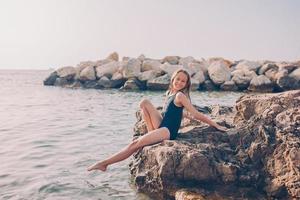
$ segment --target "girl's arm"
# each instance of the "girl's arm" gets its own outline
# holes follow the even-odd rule
[[[226,131],[227,129],[228,128],[219,125],[204,115],[197,111],[195,107],[193,106],[189,100],[183,93],[180,92],[176,94],[175,103],[180,105],[184,106],[187,110],[194,118],[194,119],[199,120],[212,126],[221,131]]]

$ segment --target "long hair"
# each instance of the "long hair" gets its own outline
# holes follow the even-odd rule
[[[191,83],[191,79],[189,74],[186,70],[181,68],[181,69],[176,70],[172,75],[171,79],[167,93],[168,94],[173,91],[173,82],[175,78],[180,72],[184,73],[187,77],[187,79],[186,86],[180,90],[182,92],[187,96],[190,101],[190,93]]]

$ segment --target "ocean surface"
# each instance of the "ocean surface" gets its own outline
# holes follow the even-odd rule
[[[43,86],[43,81],[52,71],[44,70],[0,70],[0,199],[95,199],[112,200],[116,199],[129,200],[135,199],[142,200],[151,199],[137,191],[131,179],[128,165],[130,159],[121,162],[109,167],[107,172],[87,172],[86,167],[114,153],[127,145],[132,140],[133,128],[136,121],[135,113],[138,109],[138,103],[143,97],[151,100],[155,106],[162,106],[164,92],[153,92],[149,91],[139,92],[124,92],[116,90],[70,89],[48,86]],[[191,95],[193,103],[200,106],[216,104],[225,105],[233,105],[236,100],[243,93],[221,92],[193,92]]]

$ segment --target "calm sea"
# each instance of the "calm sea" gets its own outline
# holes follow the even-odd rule
[[[138,102],[143,98],[149,98],[157,107],[163,104],[163,92],[123,92],[116,90],[68,89],[42,85],[43,79],[49,75],[51,71],[25,70],[0,70],[0,199],[101,199],[105,200],[122,199],[126,200],[137,199],[141,200],[150,198],[136,191],[131,179],[128,166],[129,160],[110,166],[107,172],[87,172],[86,168],[94,162],[114,153],[122,148],[131,141],[134,123],[136,122],[135,113],[138,108]],[[242,93],[220,92],[195,92],[191,94],[193,103],[199,105],[209,105],[213,104],[232,105]]]

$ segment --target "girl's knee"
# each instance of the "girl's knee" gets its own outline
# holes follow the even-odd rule
[[[147,99],[142,99],[139,104],[139,106],[141,109],[145,108],[145,107],[150,101]]]

